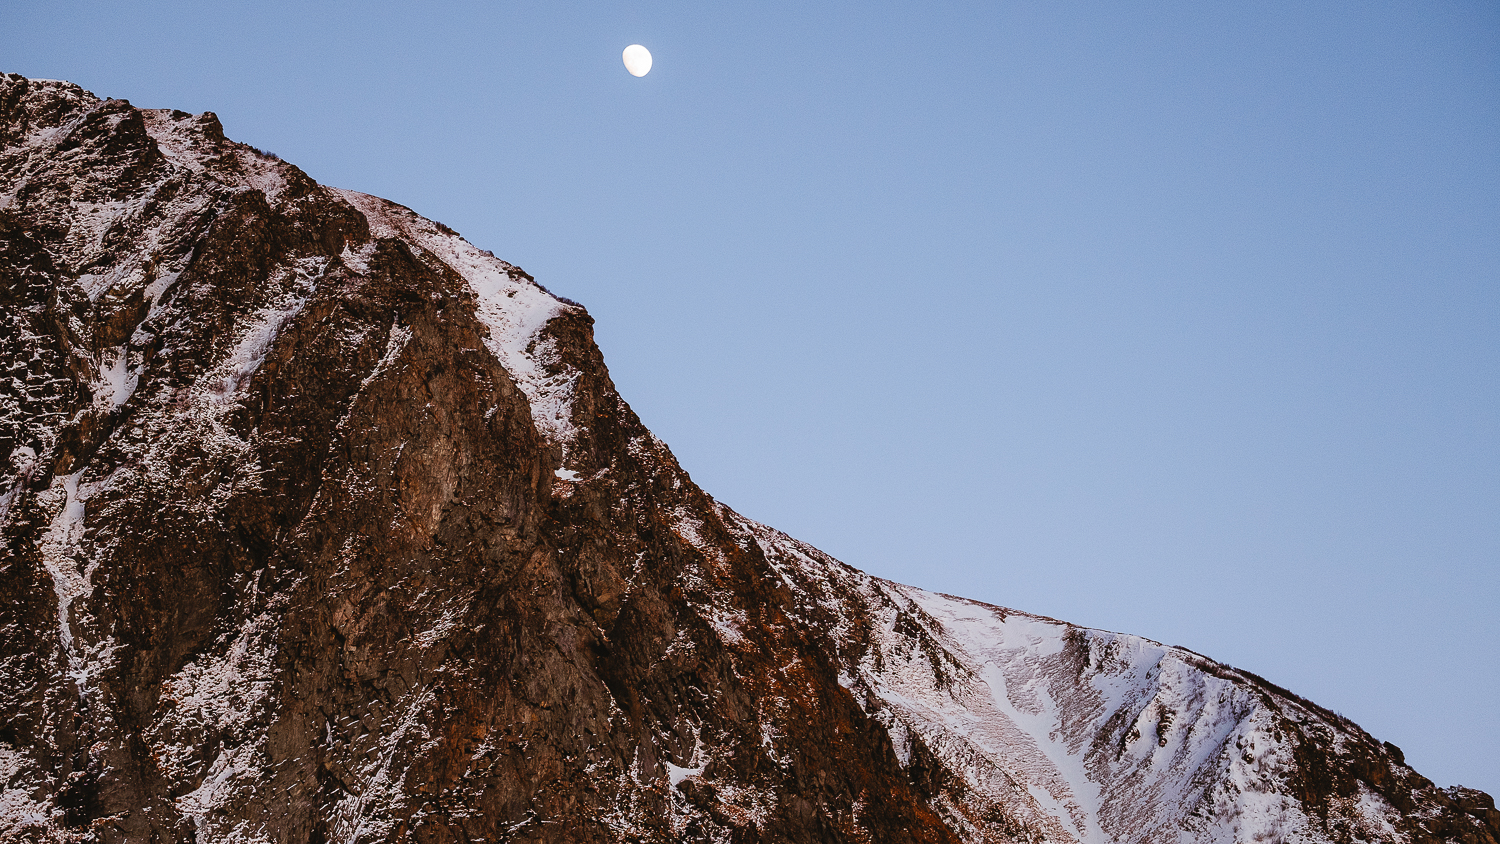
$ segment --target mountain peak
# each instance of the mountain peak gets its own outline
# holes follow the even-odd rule
[[[1186,650],[876,579],[730,509],[699,489],[614,389],[585,311],[443,225],[379,197],[319,185],[291,163],[226,138],[217,118],[100,99],[72,84],[0,76],[0,547],[0,839],[42,841],[361,841],[1496,842],[1500,821],[1489,796],[1465,788],[1440,789],[1408,767],[1399,749],[1271,683]]]

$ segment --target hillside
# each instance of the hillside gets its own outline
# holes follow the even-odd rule
[[[1437,787],[1356,725],[1261,679],[1184,650],[882,581],[737,514],[699,489],[614,390],[584,307],[554,296],[522,271],[396,203],[319,185],[291,164],[226,138],[215,115],[140,109],[63,83],[0,75],[0,814],[0,840],[74,842],[683,842],[1497,842],[1500,819],[1488,794]]]

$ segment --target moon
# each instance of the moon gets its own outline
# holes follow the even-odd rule
[[[633,44],[624,48],[623,55],[624,65],[629,73],[636,77],[644,77],[650,70],[652,66],[652,57],[649,51],[643,45]]]

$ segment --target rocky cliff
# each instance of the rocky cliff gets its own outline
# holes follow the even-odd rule
[[[0,89],[0,839],[44,842],[680,842],[1497,842],[1500,818],[1487,794],[1436,787],[1354,724],[1267,682],[1183,650],[871,578],[720,504],[699,489],[614,390],[584,311],[446,228],[385,200],[318,185],[291,164],[225,138],[217,118],[100,99],[71,84],[2,76]]]

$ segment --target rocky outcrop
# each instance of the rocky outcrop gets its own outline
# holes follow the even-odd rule
[[[876,580],[733,512],[700,491],[613,389],[585,312],[446,228],[385,200],[317,185],[293,165],[226,139],[214,115],[140,109],[61,83],[0,76],[0,773],[0,839],[22,841],[960,842],[993,841],[1497,841],[1500,819],[1486,794],[1437,788],[1353,724],[1262,680],[1182,650]]]

